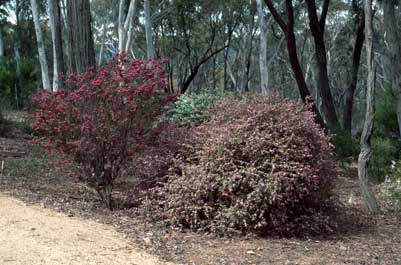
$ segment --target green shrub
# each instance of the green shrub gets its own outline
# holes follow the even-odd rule
[[[163,205],[162,216],[178,227],[191,229],[197,231],[211,232],[221,235],[237,232],[275,233],[289,235],[307,232],[322,233],[331,229],[327,218],[319,213],[326,200],[330,189],[330,179],[334,177],[333,166],[330,156],[331,150],[328,139],[314,120],[313,114],[299,103],[271,96],[253,95],[241,100],[233,97],[228,97],[217,103],[210,111],[210,119],[189,132],[195,137],[181,152],[173,167],[167,183],[161,190],[156,190],[151,194],[159,197],[153,205]]]
[[[196,126],[204,122],[206,118],[205,113],[215,102],[223,98],[224,96],[223,92],[211,93],[207,93],[205,92],[200,94],[185,94],[180,97],[177,101],[170,106],[168,111],[164,118],[168,120],[173,121],[182,127],[187,127]]]
[[[391,84],[385,84],[385,90],[378,93],[376,101],[375,118],[375,135],[383,137],[394,137],[399,135],[398,131],[399,131],[398,127],[397,116],[395,110],[395,104],[394,97],[391,90]]]
[[[0,62],[0,99],[2,106],[5,102],[9,107],[14,108],[18,106],[20,108],[24,107],[29,106],[32,95],[37,89],[39,84],[40,76],[40,71],[35,60],[26,58],[21,58],[20,65],[20,78],[18,81],[17,74],[16,64],[14,58],[3,58]],[[19,90],[16,96],[16,88]]]
[[[393,211],[401,212],[401,161],[393,161],[389,174],[386,178],[384,182],[380,186],[380,196],[384,203],[387,209]]]
[[[338,129],[332,136],[332,142],[335,147],[335,153],[337,157],[337,158],[341,159],[348,158],[356,158],[358,155],[360,150],[359,139],[356,138],[352,136],[350,132],[344,130]]]
[[[397,140],[389,138],[375,137],[372,140],[372,155],[371,159],[369,163],[369,171],[372,177],[379,181],[384,181],[385,177],[389,172],[392,161],[398,160],[400,149],[400,142]]]

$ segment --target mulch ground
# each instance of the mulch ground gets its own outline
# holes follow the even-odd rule
[[[0,172],[0,192],[20,199],[27,203],[36,204],[62,212],[70,216],[79,216],[115,226],[124,235],[151,253],[157,255],[165,260],[186,264],[319,264],[401,264],[401,222],[398,217],[390,214],[369,215],[364,209],[360,196],[355,168],[349,168],[336,179],[335,194],[337,205],[332,214],[338,225],[338,229],[333,235],[307,238],[282,238],[272,237],[262,238],[254,236],[226,238],[217,238],[206,235],[200,235],[189,232],[185,233],[147,223],[138,215],[137,210],[126,203],[134,188],[132,183],[120,183],[116,187],[113,195],[120,206],[114,212],[105,209],[95,194],[84,186],[67,179],[53,170],[42,150],[29,144],[29,136],[15,128],[8,133],[8,138],[0,138],[0,165],[4,161],[3,172]]]

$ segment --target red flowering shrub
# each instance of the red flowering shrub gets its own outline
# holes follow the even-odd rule
[[[165,124],[158,122],[159,117],[164,113],[166,104],[175,99],[177,95],[169,95],[164,92],[166,85],[165,73],[162,61],[154,60],[150,61],[130,60],[124,55],[119,55],[106,65],[98,68],[97,71],[89,70],[82,74],[75,74],[68,77],[66,82],[68,90],[53,92],[41,91],[34,101],[37,107],[34,117],[35,121],[32,127],[45,142],[49,150],[54,151],[62,158],[62,169],[68,169],[81,180],[86,181],[91,187],[95,188],[106,205],[111,208],[111,194],[114,180],[121,175],[122,170],[130,166],[133,159],[148,148],[161,143],[159,135],[168,135]]]
[[[310,232],[323,232],[331,229],[327,218],[319,213],[328,193],[333,165],[330,158],[332,149],[326,136],[314,121],[313,114],[300,104],[272,96],[257,95],[241,99],[227,98],[217,104],[211,111],[211,119],[193,130],[195,136],[192,143],[182,152],[171,171],[168,181],[158,194],[154,194],[162,208],[163,216],[179,227],[219,233],[242,232],[278,233],[289,235],[305,232],[305,228]]]

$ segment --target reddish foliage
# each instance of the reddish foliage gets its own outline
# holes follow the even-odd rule
[[[170,220],[174,225],[195,230],[215,232],[219,234],[234,232],[245,232],[276,233],[291,235],[303,232],[326,232],[331,229],[326,218],[318,212],[325,201],[328,192],[333,165],[330,158],[332,150],[327,137],[314,121],[313,114],[300,104],[272,96],[264,96],[256,95],[243,99],[227,98],[216,105],[211,111],[211,120],[194,129],[195,137],[190,145],[184,150],[173,168],[167,184],[154,195],[164,217]]]
[[[73,174],[85,181],[97,190],[107,206],[111,208],[111,191],[114,180],[121,175],[121,171],[130,166],[133,159],[151,147],[162,144],[160,136],[169,128],[166,124],[158,122],[159,117],[164,113],[166,104],[174,100],[178,95],[169,95],[164,92],[166,85],[165,73],[162,61],[155,60],[147,61],[127,59],[126,54],[116,56],[108,65],[99,67],[96,72],[90,69],[83,74],[72,74],[67,79],[68,90],[53,92],[41,91],[37,97],[33,99],[37,106],[33,128],[45,142],[48,149],[56,152],[63,159],[62,168],[71,170]]]

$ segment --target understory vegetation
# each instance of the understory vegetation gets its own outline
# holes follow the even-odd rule
[[[338,0],[273,1],[269,0],[240,1],[236,0],[195,1],[183,0],[166,1],[134,0],[0,0],[0,144],[0,165],[11,181],[13,174],[25,177],[37,169],[42,181],[68,178],[71,189],[79,190],[77,197],[89,193],[93,208],[100,209],[114,218],[122,208],[135,214],[140,222],[175,231],[224,236],[250,235],[267,236],[328,236],[338,232],[337,214],[346,219],[352,215],[381,217],[381,213],[401,215],[401,55],[399,15],[401,11],[398,1]],[[346,185],[351,179],[360,185],[357,194]],[[24,118],[17,121],[11,117],[16,113]],[[40,147],[35,153],[25,147]],[[351,212],[336,214],[344,209]],[[342,191],[336,190],[339,181]]]
[[[327,217],[321,215],[321,211],[329,199],[331,181],[336,175],[334,168],[328,139],[314,121],[313,114],[300,104],[271,95],[263,96],[249,95],[242,99],[228,97],[216,104],[208,113],[209,120],[190,132],[195,137],[189,140],[175,161],[167,181],[160,189],[154,189],[155,202],[150,202],[162,207],[155,211],[175,226],[224,235],[239,232],[277,233],[283,235],[292,235],[306,232],[323,233],[331,230]]]

